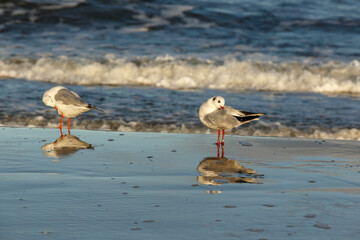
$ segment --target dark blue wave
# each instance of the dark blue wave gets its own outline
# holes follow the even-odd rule
[[[169,1],[155,0],[151,1],[95,0],[81,1],[29,0],[9,1],[0,2],[0,44],[6,46],[9,41],[21,44],[30,55],[36,53],[32,48],[37,47],[37,52],[45,54],[50,52],[56,55],[70,54],[66,51],[56,51],[56,46],[64,44],[74,46],[75,50],[71,51],[71,55],[83,55],[89,48],[97,51],[89,51],[89,56],[103,55],[110,52],[121,55],[127,54],[138,55],[157,55],[166,54],[222,56],[231,54],[239,57],[258,53],[285,58],[289,57],[350,58],[360,57],[360,13],[360,2],[356,0],[334,0],[314,1],[302,0],[289,2],[285,0],[263,1]],[[18,55],[18,49],[9,47],[8,53]]]

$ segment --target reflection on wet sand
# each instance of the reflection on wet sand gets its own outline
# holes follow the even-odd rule
[[[42,146],[42,148],[43,154],[49,157],[58,158],[63,158],[73,154],[82,149],[94,149],[92,145],[80,140],[78,137],[68,134],[66,135],[61,135],[57,140],[52,143],[49,143]]]
[[[239,161],[234,160],[230,160],[224,157],[224,148],[222,145],[222,153],[220,158],[219,149],[220,146],[217,145],[218,153],[217,157],[207,157],[202,160],[199,164],[197,170],[201,174],[197,178],[198,184],[213,185],[220,185],[226,183],[262,183],[257,180],[263,177],[263,175],[257,174],[255,170],[245,167],[239,164]]]

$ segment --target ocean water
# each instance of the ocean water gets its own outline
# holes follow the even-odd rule
[[[132,1],[110,0],[106,1],[74,0],[20,0],[18,1],[0,1],[0,125],[5,126],[56,127],[61,119],[55,110],[45,107],[41,100],[43,92],[56,85],[63,85],[77,92],[84,100],[106,111],[104,113],[89,111],[72,120],[72,128],[100,130],[199,133],[213,133],[199,122],[197,112],[202,102],[216,94],[225,97],[227,104],[241,110],[267,113],[260,121],[250,123],[227,132],[231,134],[266,136],[304,137],[328,139],[360,140],[360,2],[356,0],[290,1],[281,0],[265,1],[214,1],[206,0],[184,1]]]

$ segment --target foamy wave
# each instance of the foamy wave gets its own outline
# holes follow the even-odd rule
[[[33,59],[23,58],[0,60],[0,78],[19,78],[31,81],[50,82],[56,84],[83,85],[110,85],[114,86],[133,85],[142,85],[173,89],[196,89],[200,88],[213,89],[228,89],[242,91],[246,90],[261,91],[271,91],[337,93],[347,93],[360,94],[360,63],[356,60],[350,63],[329,62],[316,64],[260,62],[256,61],[241,61],[233,59],[219,61],[196,59],[178,59],[171,57],[160,57],[153,59],[140,59],[130,60],[123,58],[117,58],[110,54],[101,60],[70,58],[66,57]]]
[[[239,128],[235,130],[235,134],[243,135],[258,136],[290,137],[307,138],[325,139],[348,140],[360,141],[360,129],[352,128],[343,128],[339,127],[323,128],[316,126],[306,129],[299,129],[292,127],[288,127],[283,125],[279,123],[268,123],[259,121],[257,124],[246,129]]]
[[[244,126],[239,128],[227,131],[227,134],[250,136],[292,137],[305,138],[326,139],[347,140],[360,141],[360,129],[352,128],[346,128],[334,127],[325,129],[314,126],[308,129],[300,129],[285,126],[279,123],[268,123],[260,121],[255,124],[251,124],[249,127]],[[136,121],[132,121],[128,122],[122,119],[115,121],[98,119],[94,120],[85,120],[75,119],[71,121],[73,129],[102,130],[106,130],[126,132],[152,132],[175,133],[208,134],[216,134],[216,131],[212,131],[206,128],[201,125],[184,123],[180,124],[152,123],[147,123]],[[29,117],[12,116],[4,120],[0,121],[0,126],[18,126],[33,127],[56,128],[59,123],[59,118],[47,119],[41,116]]]

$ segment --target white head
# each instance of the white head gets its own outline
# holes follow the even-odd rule
[[[211,98],[210,98],[205,102],[202,104],[199,110],[199,117],[202,123],[210,128],[217,129],[217,128],[208,123],[209,122],[205,119],[206,115],[218,110],[219,109],[223,109],[225,105],[225,101],[223,97],[219,96],[215,96]]]
[[[211,98],[207,100],[207,102],[209,106],[213,106],[217,109],[222,108],[220,109],[224,108],[225,104],[225,99],[223,97],[219,96],[215,96]]]
[[[55,107],[56,102],[54,97],[55,95],[59,90],[65,88],[61,86],[57,86],[50,89],[43,94],[42,102],[43,100],[43,102],[46,106]]]

